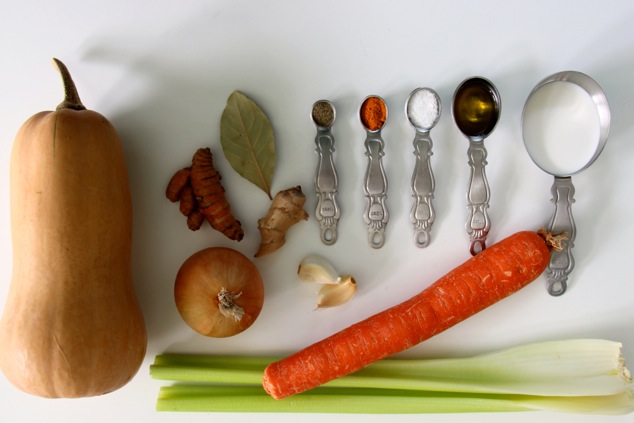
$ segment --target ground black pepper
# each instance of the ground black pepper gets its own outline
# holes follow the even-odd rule
[[[334,120],[335,115],[334,108],[330,102],[324,101],[319,101],[314,104],[312,111],[312,118],[316,125],[323,127],[327,127],[331,126]]]

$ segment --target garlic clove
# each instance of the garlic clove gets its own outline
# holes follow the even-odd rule
[[[300,263],[298,270],[298,276],[302,281],[325,284],[337,284],[339,281],[339,275],[332,265],[327,260],[320,256],[316,255],[307,255]]]
[[[350,275],[341,275],[339,283],[335,284],[324,285],[320,290],[318,294],[317,303],[317,308],[334,307],[346,303],[356,294],[356,280]]]

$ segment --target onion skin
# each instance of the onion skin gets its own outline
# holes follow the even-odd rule
[[[258,269],[250,259],[238,251],[223,247],[211,247],[196,252],[185,261],[177,273],[174,290],[176,306],[183,320],[198,333],[210,337],[222,338],[232,336],[242,332],[251,326],[260,314],[264,299],[264,284]],[[220,312],[218,294],[224,289],[238,296],[234,301],[236,305],[243,309],[244,313],[239,320]]]

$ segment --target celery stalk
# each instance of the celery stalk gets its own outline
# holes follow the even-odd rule
[[[186,385],[175,385],[161,388],[157,402],[157,411],[224,412],[324,413],[387,414],[452,413],[539,411],[549,411],[573,413],[614,415],[626,414],[634,411],[634,397],[632,391],[626,391],[619,394],[599,396],[560,397],[554,396],[549,397],[509,394],[477,394],[442,392],[435,392],[389,389],[345,388],[322,387],[281,400],[272,399],[261,387]]]
[[[262,388],[255,387],[177,386],[161,387],[157,407],[158,411],[241,412],[316,413],[393,414],[498,411],[527,411],[531,409],[519,404],[494,398],[466,397],[448,393],[431,393],[424,395],[417,391],[341,388],[319,388],[281,400],[276,400],[266,394]]]
[[[348,387],[476,393],[498,393],[547,396],[578,396],[611,395],[625,391],[632,386],[631,376],[624,363],[620,343],[603,340],[585,340],[581,339],[530,344],[497,352],[466,358],[434,359],[386,359],[373,364],[354,374],[334,380],[325,385],[331,387]],[[262,373],[267,364],[276,359],[269,357],[241,357],[166,354],[157,356],[150,370],[154,379],[190,382],[253,385],[261,385]]]
[[[169,365],[178,364],[196,366],[206,366],[224,368],[230,368],[247,369],[251,368],[260,370],[264,368],[273,361],[279,359],[279,357],[240,356],[205,355],[199,354],[183,354],[165,353],[156,356],[154,365]]]

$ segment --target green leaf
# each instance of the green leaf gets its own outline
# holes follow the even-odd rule
[[[268,118],[256,103],[240,92],[234,91],[229,97],[221,119],[221,134],[220,139],[224,154],[235,171],[261,189],[272,199],[271,190],[271,183],[276,161],[275,141],[271,124]]]

